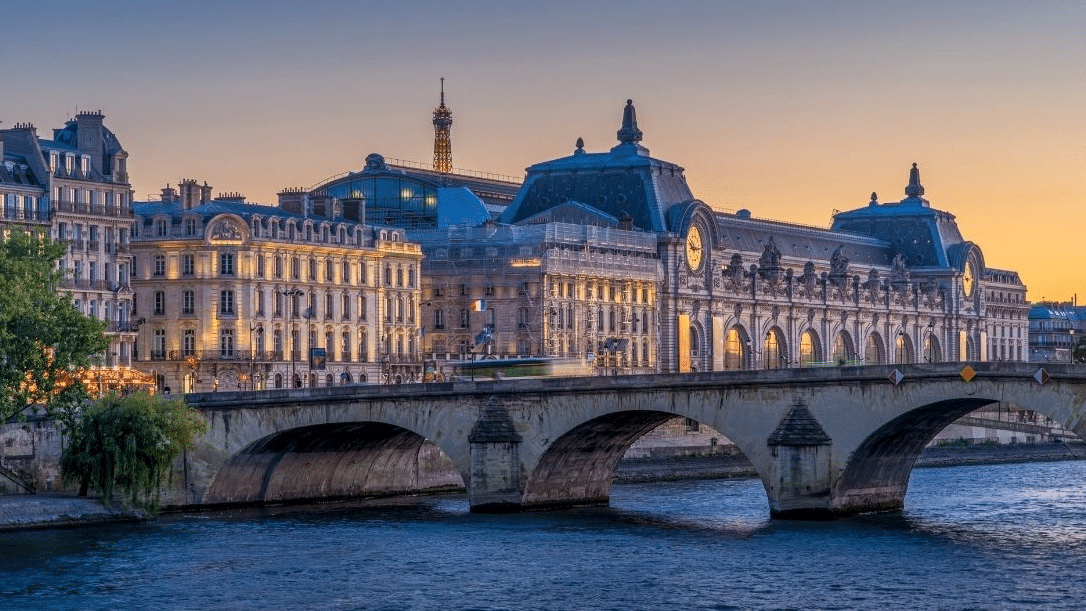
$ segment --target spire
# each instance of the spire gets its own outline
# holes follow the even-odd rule
[[[910,172],[909,184],[905,189],[905,194],[910,198],[917,198],[924,195],[924,187],[920,184],[919,171],[916,163],[913,163]]]
[[[643,134],[637,127],[636,112],[631,99],[628,99],[623,112],[622,127],[617,133],[620,144],[624,145],[629,144],[635,144],[641,141]]]
[[[451,131],[452,119],[452,112],[445,106],[444,87],[444,77],[441,77],[440,103],[433,113],[433,123],[435,130],[434,153],[434,162],[433,167],[435,171],[447,173],[452,171]]]

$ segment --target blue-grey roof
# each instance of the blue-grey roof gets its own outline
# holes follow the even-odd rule
[[[571,201],[580,202],[614,218],[630,220],[636,229],[663,232],[674,230],[668,224],[667,211],[674,205],[695,200],[685,179],[682,166],[649,157],[649,150],[639,144],[641,133],[636,126],[632,103],[628,100],[619,134],[620,143],[606,153],[586,153],[581,140],[573,155],[536,164],[528,168],[526,179],[513,202],[502,215],[501,222],[514,224]]]
[[[909,186],[905,188],[907,197],[899,202],[889,203],[879,203],[874,193],[868,206],[835,214],[831,229],[875,237],[888,243],[891,249],[891,256],[903,254],[909,267],[958,268],[974,245],[964,240],[956,224],[954,215],[931,208],[927,200],[922,198],[923,190],[919,183],[919,172],[914,163],[911,173]]]

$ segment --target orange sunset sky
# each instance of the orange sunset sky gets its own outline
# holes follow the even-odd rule
[[[1086,3],[989,1],[825,2],[686,1],[420,2],[131,2],[96,3],[23,1],[4,8],[0,45],[0,122],[33,122],[44,137],[79,110],[101,110],[130,155],[129,170],[138,200],[186,177],[209,182],[216,193],[239,191],[255,202],[274,203],[279,188],[312,186],[329,176],[361,168],[368,152],[425,163],[432,161],[431,113],[438,100],[439,77],[446,77],[446,100],[453,111],[453,166],[520,177],[528,165],[571,153],[579,136],[591,152],[613,147],[624,101],[633,98],[646,145],[655,157],[681,164],[696,197],[719,209],[749,209],[754,216],[827,227],[833,211],[864,206],[874,190],[883,202],[902,199],[910,164],[917,161],[931,205],[955,214],[964,236],[982,246],[988,266],[1020,271],[1032,301],[1086,299],[1082,235],[1086,214],[1080,200],[1086,189]]]

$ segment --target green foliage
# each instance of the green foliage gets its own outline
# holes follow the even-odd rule
[[[121,489],[132,504],[153,510],[157,507],[159,487],[170,472],[172,463],[206,427],[205,421],[179,399],[169,400],[157,395],[139,393],[126,396],[111,394],[99,401],[90,404],[75,420],[68,432],[68,439],[60,464],[65,483],[79,482],[81,496],[92,489],[108,501],[112,501],[115,487]]]
[[[109,345],[103,332],[104,323],[85,316],[75,309],[69,297],[58,295],[56,290],[61,278],[55,264],[65,253],[66,245],[52,242],[46,237],[15,229],[7,239],[0,239],[0,422],[22,414],[27,407],[41,406],[51,415],[67,421],[88,395],[83,385],[74,382],[72,371],[90,366],[90,356],[104,351]]]

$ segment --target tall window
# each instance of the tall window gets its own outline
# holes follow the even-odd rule
[[[365,262],[360,262],[358,267],[359,271],[359,283],[363,285],[367,285],[367,266]]]
[[[195,271],[195,259],[193,254],[184,254],[181,259],[182,261],[182,274],[188,276],[194,275]]]
[[[235,255],[232,253],[222,253],[220,256],[220,275],[227,275],[231,276],[235,274]]]
[[[351,299],[349,294],[343,293],[341,301],[342,309],[342,313],[341,318],[344,320],[350,320],[350,307]]]
[[[235,309],[234,290],[225,289],[220,291],[220,314],[231,315],[235,314]]]
[[[154,315],[165,315],[165,291],[155,291],[154,296]]]
[[[189,329],[185,329],[182,333],[182,356],[187,357],[195,354],[195,330]]]
[[[344,331],[341,335],[341,359],[345,361],[350,360],[351,350],[351,337],[350,332]]]
[[[334,281],[334,263],[331,259],[327,259],[325,266],[325,281],[330,283]]]
[[[275,278],[279,279],[283,277],[283,262],[282,257],[278,256],[274,256],[274,274]]]
[[[165,256],[161,255],[156,255],[154,259],[154,276],[158,277],[165,276],[166,264]]]
[[[342,284],[348,284],[351,282],[350,263],[349,261],[343,261],[342,264],[341,274]]]
[[[265,278],[265,260],[263,256],[257,255],[256,258],[257,265],[257,269],[256,273],[258,278]]]
[[[332,292],[327,292],[325,296],[325,319],[332,319],[334,316],[334,300]]]
[[[166,352],[166,339],[165,330],[161,329],[155,329],[153,339],[152,359],[164,359]]]
[[[156,233],[158,237],[165,237],[167,234],[167,224],[165,220],[157,220],[156,223]]]
[[[445,317],[444,310],[439,308],[434,313],[435,316],[434,321],[434,329],[445,329]]]
[[[223,329],[220,333],[220,358],[231,358],[235,356],[235,344],[234,331],[231,329]]]
[[[260,315],[264,315],[265,305],[265,295],[263,290],[257,289],[255,293],[256,303],[255,308],[256,314]]]
[[[194,315],[195,294],[193,290],[184,290],[182,294],[182,315]]]
[[[185,236],[196,236],[196,223],[195,219],[191,218],[187,218],[185,221]]]

